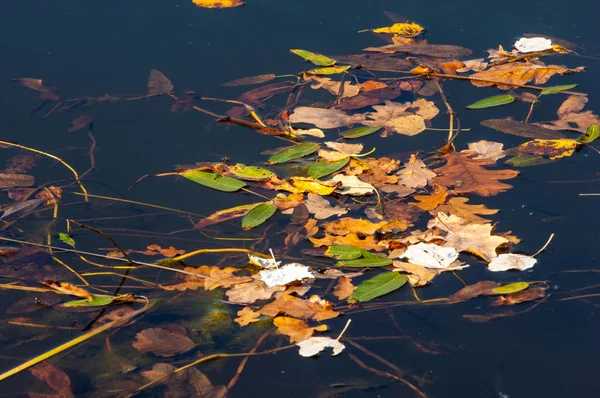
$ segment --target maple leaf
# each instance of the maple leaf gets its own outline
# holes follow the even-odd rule
[[[510,241],[502,236],[492,235],[493,226],[489,224],[475,224],[454,215],[449,216],[444,213],[437,213],[437,217],[428,223],[428,228],[437,227],[447,233],[443,238],[446,242],[443,246],[455,248],[458,251],[467,251],[489,262],[493,258],[497,257],[496,248],[501,245]]]
[[[512,188],[511,185],[500,182],[499,180],[510,179],[517,176],[518,172],[514,170],[490,170],[483,167],[494,164],[494,161],[487,159],[474,159],[473,156],[477,153],[472,151],[463,151],[461,152],[451,152],[444,155],[444,159],[447,161],[446,165],[433,170],[439,175],[433,180],[437,183],[444,186],[453,186],[454,193],[474,193],[484,196],[492,196]]]
[[[497,85],[498,88],[506,90],[512,88],[516,85],[525,85],[532,81],[538,85],[546,83],[553,75],[558,74],[562,75],[581,71],[585,68],[581,67],[573,69],[569,69],[563,66],[555,65],[542,65],[527,62],[525,63],[508,63],[491,67],[487,70],[475,73],[470,75],[472,84],[477,87],[484,87]]]
[[[499,210],[495,209],[489,209],[482,205],[477,205],[467,204],[468,198],[461,197],[459,198],[452,198],[445,204],[438,207],[437,211],[449,214],[453,214],[457,216],[465,219],[473,223],[487,223],[491,221],[478,216],[477,214],[484,215],[489,215],[498,213]]]
[[[406,186],[410,188],[418,188],[426,186],[436,175],[436,173],[428,169],[424,163],[418,158],[416,154],[412,154],[408,163],[400,170],[396,173],[399,177],[398,183]]]
[[[319,325],[315,327],[309,327],[307,323],[302,320],[285,316],[279,316],[273,319],[273,323],[277,328],[277,333],[288,336],[290,339],[290,343],[299,342],[307,339],[311,337],[315,331],[327,331],[328,329],[327,325]]]
[[[321,225],[325,232],[335,235],[346,235],[352,232],[368,235],[372,235],[388,222],[384,221],[375,224],[367,220],[346,217],[335,221]]]
[[[353,285],[350,278],[343,276],[339,277],[338,281],[333,290],[333,295],[340,300],[347,298],[352,294],[357,287]]]
[[[314,296],[307,300],[298,298],[290,295],[284,294],[272,302],[264,306],[259,312],[264,315],[274,317],[280,313],[283,313],[292,317],[306,320],[311,319],[319,321],[337,317],[339,313],[332,310],[330,304],[323,300],[315,300]]]
[[[241,326],[246,326],[251,323],[257,322],[260,320],[257,318],[261,316],[260,312],[255,312],[249,307],[245,307],[237,312],[238,317],[233,320]]]

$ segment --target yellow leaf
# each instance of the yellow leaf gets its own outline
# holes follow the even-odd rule
[[[425,29],[419,25],[415,23],[397,23],[391,26],[379,28],[371,30],[374,33],[390,33],[396,35],[407,37],[413,37],[418,35]]]
[[[539,156],[549,156],[551,160],[571,156],[578,145],[577,141],[572,139],[556,139],[552,140],[546,139],[536,139],[523,143],[517,147],[517,151]]]
[[[372,235],[384,225],[388,223],[387,221],[382,221],[376,224],[369,221],[368,220],[346,217],[335,221],[324,224],[322,226],[325,232],[336,235],[346,235],[351,232],[358,233],[365,235]]]
[[[310,327],[302,320],[285,316],[281,316],[274,318],[273,323],[277,328],[277,333],[280,334],[290,336],[290,343],[302,341],[311,337],[315,331],[327,331],[328,329],[327,325],[321,325],[314,327]]]
[[[192,0],[194,4],[200,7],[209,8],[228,8],[240,6],[246,4],[240,0]]]
[[[244,307],[243,309],[237,312],[238,317],[233,320],[238,323],[241,326],[245,326],[251,323],[259,321],[258,317],[260,317],[260,312],[256,312],[254,311],[249,307]]]
[[[337,187],[342,184],[335,182],[325,182],[309,177],[291,177],[289,181],[285,181],[282,185],[276,187],[277,190],[283,190],[295,193],[300,193],[307,192],[320,195],[322,196],[329,195],[334,192]]]
[[[327,246],[344,245],[357,247],[369,250],[381,251],[386,249],[386,247],[378,245],[377,242],[373,236],[368,236],[364,239],[360,239],[357,234],[358,233],[353,232],[343,236],[339,236],[327,234],[322,238],[318,239],[318,238],[309,237],[309,240],[316,246]]]

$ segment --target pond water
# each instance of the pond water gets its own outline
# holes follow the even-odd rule
[[[83,180],[91,194],[179,209],[190,214],[97,198],[84,203],[76,184],[64,189],[57,220],[52,222],[51,210],[32,214],[2,230],[2,236],[45,244],[48,230],[55,245],[65,247],[56,234],[66,231],[66,218],[77,220],[109,234],[123,248],[141,251],[153,243],[190,252],[200,248],[248,247],[263,235],[265,225],[244,233],[236,220],[197,231],[170,233],[188,229],[201,217],[229,207],[256,202],[257,198],[247,193],[229,194],[211,190],[177,176],[138,179],[144,175],[169,172],[180,166],[229,158],[233,162],[263,166],[268,155],[261,153],[287,144],[243,126],[220,123],[198,112],[170,113],[171,99],[165,96],[82,107],[55,113],[40,121],[51,106],[32,113],[40,103],[38,94],[10,80],[22,77],[40,78],[58,87],[61,98],[145,94],[149,70],[158,69],[171,79],[178,95],[188,88],[200,96],[235,99],[251,87],[221,87],[225,81],[267,73],[296,74],[309,65],[288,51],[295,47],[330,55],[359,53],[364,47],[385,45],[376,35],[356,31],[392,24],[383,11],[400,14],[425,27],[428,43],[457,45],[471,49],[475,57],[487,56],[486,50],[501,44],[507,49],[526,32],[547,35],[577,43],[588,58],[572,55],[548,58],[545,63],[587,68],[584,72],[552,78],[549,84],[578,84],[576,91],[588,93],[586,109],[598,112],[600,58],[596,19],[599,7],[585,0],[485,3],[462,0],[404,3],[393,1],[293,1],[249,0],[247,6],[224,10],[198,8],[190,1],[0,1],[0,48],[4,54],[0,69],[0,138],[61,157],[80,173],[90,168],[89,138],[85,130],[66,132],[73,118],[83,114],[92,116],[96,169]],[[595,294],[598,289],[576,290],[600,283],[599,273],[567,271],[595,270],[598,260],[597,197],[578,194],[600,192],[598,153],[588,147],[571,156],[543,166],[520,168],[518,177],[508,181],[514,188],[493,197],[471,197],[471,202],[502,210],[491,217],[498,232],[510,231],[522,240],[510,251],[534,254],[554,232],[555,237],[532,271],[492,273],[476,258],[462,253],[460,257],[471,266],[458,275],[470,284],[486,279],[498,282],[548,281],[550,297],[529,311],[479,324],[462,315],[519,312],[533,305],[492,308],[488,297],[457,304],[393,306],[327,320],[333,338],[352,319],[346,335],[381,357],[405,371],[402,377],[430,397],[549,397],[594,396],[600,389],[596,366],[600,348],[595,342],[599,325],[597,298],[560,301],[576,294]],[[227,299],[221,290],[166,292],[129,280],[121,290],[161,301],[126,327],[112,329],[47,361],[68,374],[74,396],[119,396],[145,384],[140,374],[161,361],[179,367],[207,354],[248,352],[269,326],[251,326],[241,329],[228,323],[242,307],[221,302]],[[297,397],[355,396],[374,397],[421,396],[402,382],[365,370],[350,358],[354,355],[370,367],[395,373],[381,362],[348,344],[340,356],[300,357],[296,348],[250,358],[228,396]],[[36,296],[43,300],[53,295],[4,288],[0,292],[0,373],[8,370],[78,336],[100,312],[63,312],[42,307],[29,313]],[[455,143],[457,150],[483,139],[515,147],[526,140],[481,126],[481,120],[509,117],[524,119],[530,103],[518,102],[506,107],[466,112],[465,105],[500,92],[497,88],[475,88],[468,81],[443,81],[448,101],[457,112],[463,129]],[[197,347],[184,354],[166,358],[138,352],[131,344],[141,330],[175,325],[184,326]],[[426,131],[414,137],[396,135],[383,139],[376,134],[359,140],[367,151],[376,146],[375,156],[397,156],[404,161],[414,151],[433,152],[444,145],[447,131]],[[27,369],[1,382],[2,396],[25,396],[29,393],[55,393]],[[38,184],[65,186],[73,177],[61,164],[39,155],[31,172]],[[242,358],[227,358],[197,365],[214,385],[228,385]],[[448,272],[418,291],[422,299],[448,297],[465,285]],[[255,250],[281,250],[289,216],[278,214],[269,222],[268,237]],[[112,245],[95,232],[73,227],[78,250],[102,253]],[[244,256],[212,254],[189,259],[189,265],[245,266]],[[554,120],[564,94],[545,97],[532,116],[536,122]],[[313,245],[305,239],[284,259],[330,268],[334,261],[300,253]],[[153,283],[167,283],[173,274],[146,268],[130,274]],[[113,292],[122,279],[116,276],[89,276],[90,283]],[[79,272],[101,271],[69,253],[58,257]],[[432,126],[447,130],[448,117],[439,94],[428,98],[441,109]],[[408,286],[372,302],[415,301]],[[174,396],[174,384],[144,389],[139,396]],[[22,276],[0,278],[0,283],[37,287],[43,286]],[[259,351],[288,344],[286,337],[269,337]],[[230,108],[221,103],[202,102],[202,106],[222,115]],[[25,151],[2,148],[2,164]],[[312,294],[322,294],[328,284],[321,280]],[[150,262],[157,258],[135,255],[136,260]],[[227,316],[206,319],[211,310]],[[13,202],[2,194],[2,206]]]

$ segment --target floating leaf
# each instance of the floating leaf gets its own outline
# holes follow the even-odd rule
[[[514,46],[519,52],[524,53],[537,52],[552,49],[552,42],[550,39],[543,37],[532,37],[528,38],[521,38],[517,40],[514,44]]]
[[[290,343],[303,341],[311,337],[315,331],[327,331],[328,329],[327,325],[321,325],[314,327],[309,327],[307,323],[302,320],[297,319],[285,316],[279,316],[273,319],[273,323],[277,328],[277,333],[280,334],[290,336]]]
[[[393,260],[389,258],[384,258],[377,257],[373,258],[356,259],[344,261],[341,261],[335,264],[335,266],[342,267],[360,268],[361,267],[380,267],[387,266],[392,264]]]
[[[333,294],[338,300],[342,300],[348,298],[355,291],[357,287],[353,285],[350,278],[342,276],[343,277],[339,277],[338,282],[334,287]]]
[[[578,84],[571,84],[569,85],[559,85],[545,88],[539,93],[542,95],[556,94],[561,92],[563,91],[570,90],[578,86]]]
[[[194,4],[200,7],[209,8],[214,8],[218,9],[223,8],[230,8],[240,6],[246,4],[241,0],[192,0]]]
[[[288,294],[283,294],[275,300],[266,305],[260,310],[261,314],[274,317],[280,313],[296,318],[307,320],[312,319],[316,321],[320,321],[337,317],[340,314],[331,309],[331,304],[324,300],[319,299],[318,296],[313,296],[307,300],[292,296]]]
[[[97,296],[93,295],[90,299],[76,300],[69,301],[61,304],[62,307],[94,307],[105,306],[111,304],[114,300],[114,296]]]
[[[341,73],[346,71],[348,70],[353,66],[347,65],[349,66],[336,66],[313,69],[306,72],[310,74],[321,75],[329,75]]]
[[[356,123],[361,123],[365,120],[365,116],[361,114],[349,115],[338,109],[328,109],[302,106],[294,109],[294,112],[290,115],[289,120],[292,123],[305,123],[312,124],[320,128],[325,129],[350,126]]]
[[[406,275],[395,272],[385,272],[361,283],[349,298],[361,302],[365,302],[389,293],[398,289],[406,283],[408,279]]]
[[[331,246],[326,250],[325,255],[334,257],[339,260],[349,260],[356,259],[362,256],[363,249],[358,248],[350,246],[340,245]]]
[[[339,170],[345,166],[349,161],[349,157],[333,162],[329,162],[325,160],[321,160],[311,165],[308,170],[309,175],[314,178],[320,178],[326,176],[335,172]]]
[[[345,345],[341,343],[337,340],[327,337],[312,337],[308,339],[303,341],[296,344],[300,347],[299,354],[304,357],[311,357],[318,354],[326,348],[331,347],[333,351],[332,355],[334,356],[339,354],[345,349]]]
[[[182,176],[194,182],[205,186],[214,189],[225,192],[234,192],[246,186],[246,183],[230,177],[222,176],[216,173],[208,172],[197,170],[188,170],[178,173]]]
[[[594,124],[588,127],[585,134],[575,140],[580,144],[588,144],[596,140],[600,134],[600,130],[599,126]]]
[[[300,49],[290,49],[291,52],[316,65],[321,66],[333,66],[336,62],[335,60],[323,55]]]
[[[492,260],[488,265],[488,269],[495,272],[502,271],[514,270],[518,270],[522,271],[531,268],[536,264],[537,260],[533,257],[525,255],[508,253],[509,254],[501,254],[494,258]]]
[[[242,220],[242,229],[248,230],[260,225],[270,218],[276,211],[277,207],[271,204],[267,203],[262,203],[252,209]]]
[[[284,163],[294,159],[300,158],[311,154],[319,150],[320,144],[307,142],[301,144],[286,148],[270,157],[268,162],[272,164],[280,163]]]
[[[529,283],[525,282],[516,282],[514,283],[513,283],[494,288],[491,291],[491,293],[500,295],[503,294],[510,294],[518,292],[526,289],[529,287]]]
[[[42,79],[28,78],[20,78],[12,80],[17,82],[23,86],[28,88],[34,90],[46,93],[54,92],[55,87],[50,85],[44,85]]]
[[[305,203],[309,212],[314,215],[316,219],[320,220],[328,218],[332,216],[337,216],[346,214],[349,211],[344,207],[338,206],[332,207],[327,199],[315,194],[309,193],[308,195],[308,199]]]
[[[555,140],[535,139],[519,145],[516,149],[520,152],[523,152],[531,155],[542,156],[548,156],[551,160],[571,156],[580,144],[578,141],[571,139],[559,139]]]
[[[373,33],[387,33],[401,36],[406,37],[413,37],[418,35],[425,29],[419,25],[415,23],[395,23],[394,25],[387,27],[377,28],[372,30]]]
[[[150,74],[148,82],[148,94],[167,94],[171,92],[174,87],[171,81],[161,72],[155,69],[153,69]]]
[[[478,101],[472,104],[467,106],[468,109],[481,109],[500,106],[514,102],[515,98],[509,94],[499,95],[486,98]]]
[[[251,85],[263,83],[270,81],[276,78],[276,74],[263,74],[261,75],[254,76],[243,78],[238,79],[225,83],[223,83],[222,86],[231,87],[242,86],[247,85]]]
[[[353,139],[358,138],[372,134],[382,129],[384,127],[382,126],[366,126],[364,127],[360,127],[352,129],[347,131],[342,134],[342,137],[348,139]]]
[[[448,268],[454,261],[458,259],[458,255],[457,250],[452,247],[444,247],[433,244],[423,242],[410,246],[401,256],[401,258],[406,258],[409,262],[429,268]]]
[[[546,83],[554,74],[563,75],[569,73],[579,72],[583,70],[582,67],[571,69],[558,65],[540,65],[528,62],[526,63],[508,63],[495,66],[483,71],[470,75],[471,83],[477,87],[484,87],[496,85],[501,89],[508,89],[512,88],[516,85],[525,85],[532,81],[538,85]]]
[[[546,288],[534,288],[520,291],[506,296],[501,296],[495,301],[490,305],[495,306],[499,306],[514,305],[522,303],[531,301],[536,299],[546,297]]]
[[[237,178],[242,180],[253,181],[264,181],[275,175],[274,173],[266,169],[254,166],[247,166],[243,164],[236,164],[228,166],[228,171],[233,174]]]
[[[63,242],[74,248],[75,246],[75,241],[69,234],[63,233],[59,233],[59,239]]]
[[[277,286],[283,286],[293,282],[300,281],[304,279],[314,278],[314,275],[310,272],[309,267],[296,263],[290,263],[278,268],[264,270],[259,272],[259,279],[261,280],[270,288]]]
[[[26,187],[34,185],[36,179],[32,176],[24,174],[6,173],[0,173],[0,188]]]
[[[204,218],[199,221],[194,225],[194,229],[200,229],[205,227],[211,225],[219,223],[244,216],[260,203],[252,203],[254,204],[243,205],[221,210],[214,213],[209,216]]]
[[[69,283],[63,282],[59,282],[51,280],[47,280],[41,283],[51,288],[64,294],[71,295],[79,297],[86,299],[91,299],[92,295],[84,289],[77,287]]]
[[[518,155],[506,160],[505,163],[511,165],[515,167],[527,167],[550,163],[554,161],[540,156],[536,156],[527,154],[520,154]]]
[[[68,129],[68,132],[74,132],[83,128],[93,123],[94,119],[89,115],[80,115],[72,121]]]

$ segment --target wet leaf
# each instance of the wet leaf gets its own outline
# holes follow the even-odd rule
[[[46,93],[50,93],[54,91],[55,87],[51,85],[44,85],[42,79],[30,78],[21,78],[12,80],[17,82],[21,85],[30,89]]]
[[[336,56],[336,59],[340,62],[348,63],[356,66],[360,65],[368,69],[376,71],[406,71],[413,67],[414,64],[404,59],[396,58],[389,54],[358,54],[354,55],[348,55]]]
[[[364,219],[358,219],[347,217],[321,225],[325,232],[337,235],[345,235],[352,232],[367,235],[372,235],[388,223],[387,221],[382,221],[378,223],[373,223]]]
[[[376,239],[372,236],[368,236],[362,240],[356,233],[350,233],[343,236],[325,234],[324,238],[319,238],[309,237],[309,240],[316,246],[332,246],[341,245],[358,247],[367,250],[383,251],[385,248],[377,244]]]
[[[176,398],[191,397],[216,398],[225,398],[227,394],[227,387],[218,385],[214,387],[209,379],[202,373],[194,368],[189,368],[175,373],[175,367],[165,363],[155,363],[150,370],[141,372],[142,376],[149,381],[162,379],[158,384],[164,386],[159,395]]]
[[[472,104],[467,106],[468,109],[482,109],[499,106],[507,104],[514,102],[515,98],[509,94],[499,95],[486,98],[478,101]]]
[[[331,195],[340,185],[340,183],[333,180],[329,181],[323,181],[310,177],[290,177],[290,179],[283,184],[275,188],[278,190],[285,190],[294,193],[302,193],[307,192],[322,195]]]
[[[261,280],[270,288],[277,286],[284,286],[293,282],[314,278],[313,272],[310,272],[309,267],[296,263],[290,263],[279,268],[264,270],[259,272],[259,280]]]
[[[307,300],[298,298],[290,295],[285,294],[265,306],[259,311],[261,314],[274,317],[280,313],[282,313],[292,317],[306,320],[311,319],[316,321],[320,321],[337,317],[339,313],[332,310],[329,303],[319,299],[315,300],[315,296]]]
[[[441,272],[449,270],[456,270],[456,268],[452,267],[448,269],[433,269],[425,267],[421,265],[395,260],[393,262],[394,269],[391,271],[398,272],[402,272],[407,273],[408,282],[413,286],[419,287],[424,286],[430,282],[433,278],[441,273]]]
[[[429,268],[440,269],[448,268],[452,263],[458,259],[458,254],[456,249],[452,247],[444,247],[429,243],[419,243],[414,245],[409,246],[407,250],[401,255],[401,258],[406,258],[409,262]]]
[[[483,167],[491,165],[495,162],[488,159],[473,159],[476,152],[470,151],[463,151],[461,152],[451,152],[443,156],[447,161],[446,165],[433,170],[439,175],[433,179],[437,183],[444,186],[454,186],[453,191],[458,194],[465,193],[475,193],[482,196],[494,196],[513,187],[511,185],[500,182],[500,180],[515,178],[519,173],[514,170],[490,170]]]
[[[231,87],[250,85],[265,83],[272,80],[276,78],[276,74],[263,74],[261,75],[254,76],[243,78],[238,79],[225,83],[223,83],[222,86]]]
[[[178,174],[194,182],[205,186],[214,189],[225,192],[234,192],[246,186],[246,183],[230,177],[222,176],[216,173],[208,172],[197,170],[186,170]]]
[[[68,132],[74,132],[90,125],[95,120],[89,115],[80,115],[72,121],[68,129]]]
[[[391,131],[404,135],[412,136],[420,133],[425,130],[426,126],[424,121],[429,120],[436,116],[439,112],[439,110],[434,103],[421,98],[411,103],[409,102],[403,104],[386,101],[384,105],[380,106],[376,105],[372,107],[377,111],[367,115],[370,120],[362,122],[362,124],[374,126],[382,126]]]
[[[65,302],[60,305],[63,307],[98,307],[105,306],[111,304],[114,300],[114,296],[92,296],[90,299],[76,300]]]
[[[571,84],[569,85],[561,85],[544,88],[540,93],[542,95],[547,95],[561,93],[559,92],[570,90],[578,86],[578,84]]]
[[[348,139],[354,139],[366,136],[374,133],[382,129],[384,127],[382,126],[367,126],[365,127],[360,127],[352,129],[347,131],[342,134],[342,137]]]
[[[342,300],[350,297],[357,287],[353,285],[350,278],[343,276],[339,278],[337,283],[334,287],[333,294],[337,299]]]
[[[393,260],[389,258],[381,258],[378,257],[374,258],[368,258],[349,260],[340,261],[335,264],[335,266],[340,267],[356,268],[369,267],[381,267],[391,265]]]
[[[71,390],[71,381],[67,374],[59,368],[45,361],[34,366],[30,369],[33,376],[42,381],[52,390],[58,393],[58,397],[65,398],[73,397],[73,394]]]
[[[148,245],[145,254],[152,255],[161,255],[165,257],[170,258],[181,255],[185,254],[185,250],[177,250],[173,245],[168,248],[163,248],[159,245],[154,244],[152,245]]]
[[[540,156],[536,156],[527,154],[520,154],[509,159],[504,162],[507,164],[509,164],[515,167],[527,167],[545,164],[550,163],[554,161]]]
[[[424,29],[419,25],[415,23],[395,23],[394,25],[387,27],[378,28],[371,31],[374,33],[388,33],[405,37],[413,37],[419,35]]]
[[[324,55],[311,52],[306,50],[298,49],[290,49],[291,52],[314,64],[318,66],[333,66],[336,62],[335,60],[328,57]]]
[[[185,329],[180,327],[176,332],[161,328],[149,328],[143,330],[136,335],[133,345],[138,351],[145,353],[149,352],[162,357],[170,357],[188,352],[197,346],[190,338],[185,335]]]
[[[230,302],[237,304],[251,304],[261,300],[268,300],[276,293],[285,291],[285,286],[275,286],[270,288],[262,281],[257,280],[250,282],[236,285],[226,293]]]
[[[194,4],[200,7],[209,8],[221,9],[222,8],[230,8],[240,6],[246,4],[241,0],[192,0]]]
[[[517,40],[514,44],[514,46],[519,52],[524,53],[537,52],[552,49],[552,40],[542,37],[531,37],[529,38],[521,38]]]
[[[303,341],[311,337],[315,331],[327,331],[328,329],[327,325],[319,325],[315,327],[309,327],[307,323],[302,320],[284,316],[279,316],[273,319],[273,323],[277,328],[277,333],[290,337],[290,343]]]
[[[255,207],[261,203],[254,203],[252,204],[238,206],[231,208],[218,211],[214,213],[209,216],[204,218],[199,221],[194,225],[194,229],[200,229],[212,225],[230,220],[236,218],[243,217]]]
[[[34,185],[35,181],[34,177],[29,175],[24,174],[4,173],[0,173],[0,188],[25,187]]]
[[[594,124],[588,127],[585,134],[576,139],[577,143],[582,144],[588,144],[596,140],[600,134],[600,130],[599,126]]]
[[[328,91],[333,95],[338,96],[338,95],[342,98],[348,98],[353,97],[359,94],[361,87],[350,82],[346,81],[343,84],[343,89],[342,86],[342,82],[338,81],[335,81],[330,78],[314,76],[306,76],[305,78],[311,82],[311,89],[324,89]],[[329,69],[328,67],[323,69]]]
[[[500,295],[505,294],[510,294],[518,292],[526,289],[530,286],[529,283],[525,282],[517,282],[505,285],[492,289],[491,292],[492,294],[496,294]]]
[[[350,246],[339,245],[335,246],[331,246],[326,249],[325,255],[333,257],[339,260],[350,260],[360,258],[363,254],[363,249],[358,248]]]
[[[395,272],[384,272],[360,284],[350,297],[350,298],[360,302],[366,302],[394,291],[400,288],[406,283],[408,279],[406,275]]]
[[[380,47],[373,47],[365,48],[364,51],[369,51],[389,53],[391,54],[396,53],[405,53],[419,55],[423,55],[448,59],[462,59],[472,56],[472,51],[463,47],[452,45],[420,44],[415,43],[407,45],[405,44],[397,45],[388,45]]]
[[[561,132],[548,129],[532,124],[527,124],[507,119],[490,119],[480,122],[481,125],[509,134],[530,138],[536,138],[555,139],[565,137]]]
[[[449,199],[447,204],[442,205],[437,208],[437,212],[443,212],[448,214],[452,214],[465,219],[473,223],[486,223],[490,221],[477,215],[489,215],[498,213],[499,209],[489,209],[482,205],[477,205],[467,204],[469,198],[459,197]]]
[[[267,203],[262,203],[250,210],[250,212],[243,217],[242,222],[242,229],[249,230],[260,225],[266,221],[277,211],[277,207],[271,204]]]
[[[469,150],[477,152],[478,156],[473,157],[476,159],[489,159],[495,161],[502,158],[506,156],[505,152],[501,149],[504,147],[502,143],[480,140],[480,141],[468,144]]]
[[[69,235],[65,233],[59,233],[59,238],[61,241],[74,248],[75,246],[75,240]]]
[[[171,81],[161,72],[155,69],[151,70],[148,82],[148,94],[167,94],[171,92],[174,87]]]
[[[349,65],[347,66],[336,66],[320,68],[310,70],[306,72],[306,73],[318,75],[329,75],[341,73],[346,71],[350,69],[352,67]]]
[[[372,185],[361,181],[358,177],[354,176],[349,176],[338,174],[333,177],[328,181],[339,183],[341,183],[341,185],[337,187],[336,192],[344,195],[359,196],[369,195],[373,193],[375,189]]]
[[[294,112],[290,115],[289,120],[292,123],[303,123],[312,124],[320,128],[325,129],[350,126],[356,123],[360,123],[365,120],[365,116],[360,114],[352,115],[347,114],[341,110],[333,108],[329,109],[302,106],[294,108]]]
[[[414,188],[425,187],[436,175],[436,173],[428,169],[422,161],[414,153],[403,169],[399,170],[396,174],[400,177],[398,183],[406,186],[410,188]]]
[[[335,172],[341,169],[348,164],[349,158],[347,157],[337,161],[329,162],[325,160],[321,160],[311,165],[308,170],[308,174],[312,177],[317,179],[326,176]]]
[[[310,357],[314,356],[318,354],[325,349],[329,347],[333,349],[333,356],[340,354],[344,349],[345,345],[341,343],[337,340],[327,337],[313,337],[306,340],[302,341],[296,344],[300,347],[299,354],[304,357]]]
[[[525,255],[508,253],[509,254],[501,254],[494,258],[492,260],[488,265],[488,269],[495,272],[502,271],[514,270],[518,270],[522,271],[531,268],[536,264],[537,260],[530,256]]]
[[[559,139],[555,140],[537,139],[518,145],[517,151],[537,156],[547,156],[552,160],[564,157],[567,157],[572,155],[579,144],[576,140],[570,139]]]
[[[275,174],[270,171],[260,167],[252,166],[247,166],[243,164],[237,164],[228,166],[227,170],[237,178],[242,180],[253,181],[263,181],[267,180]]]
[[[71,295],[87,299],[91,299],[92,295],[84,289],[77,287],[69,283],[63,282],[59,282],[51,280],[47,280],[41,283],[51,288],[64,294]]]
[[[243,309],[237,312],[238,317],[233,320],[241,326],[241,327],[246,326],[251,323],[258,322],[261,314],[252,310],[251,307],[244,307]]]
[[[14,203],[16,204],[11,205],[5,209],[0,219],[4,219],[10,216],[10,215],[14,215],[20,212],[32,211],[45,202],[46,202],[46,199],[30,199],[25,201]]]
[[[489,295],[492,290],[500,286],[500,284],[496,282],[490,281],[481,281],[474,284],[465,287],[460,290],[452,295],[448,298],[448,302],[452,303],[464,301],[477,297],[481,295]]]
[[[571,69],[557,65],[540,65],[532,63],[508,63],[500,65],[493,66],[487,70],[470,75],[472,84],[477,87],[496,86],[501,89],[508,89],[512,88],[516,85],[525,85],[531,82],[537,85],[545,84],[554,74],[563,75],[569,73],[579,72],[583,70],[582,67]]]
[[[332,216],[339,216],[348,213],[348,210],[344,207],[338,206],[332,207],[327,199],[323,198],[319,195],[309,193],[308,198],[305,204],[307,207],[309,212],[314,215],[315,218],[319,220],[328,218]]]
[[[213,290],[220,287],[227,288],[239,284],[251,281],[253,279],[249,276],[238,276],[234,275],[234,273],[242,271],[240,268],[230,267],[222,268],[214,266],[211,267],[204,284],[205,290]]]
[[[414,202],[408,203],[411,205],[416,206],[426,211],[434,210],[445,202],[448,195],[448,189],[444,187],[439,187],[435,192],[429,195],[415,195],[414,198],[419,201],[418,203]]]
[[[490,305],[495,306],[501,306],[514,305],[523,303],[542,298],[546,296],[546,289],[542,288],[532,288],[511,294],[507,296],[501,296]]]
[[[319,150],[320,144],[308,142],[301,144],[286,148],[270,157],[268,161],[271,164],[283,163],[309,155]]]

